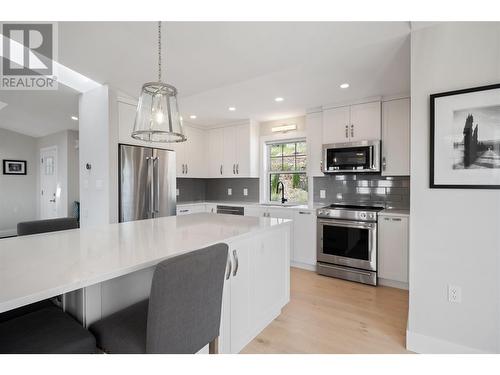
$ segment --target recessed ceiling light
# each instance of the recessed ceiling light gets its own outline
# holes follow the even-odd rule
[[[340,85],[340,88],[344,89],[349,88],[350,85],[348,83],[344,83]]]
[[[198,117],[195,115],[190,115],[190,119],[195,119]]]
[[[230,111],[234,111],[237,109],[234,107],[229,107],[228,110]]]
[[[280,102],[284,101],[284,98],[283,97],[277,97],[274,99],[276,102]]]
[[[78,117],[76,116],[71,116],[71,119],[75,121],[78,121]]]

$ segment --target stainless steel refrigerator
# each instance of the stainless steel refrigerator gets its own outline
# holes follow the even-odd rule
[[[120,170],[119,183],[119,221],[123,222],[158,217],[176,215],[176,172],[175,153],[172,151],[153,148],[127,145],[120,144],[119,149],[119,166]]]

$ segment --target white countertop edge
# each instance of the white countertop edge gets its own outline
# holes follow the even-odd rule
[[[151,267],[167,259],[193,251],[198,250],[198,249],[190,249],[182,250],[174,254],[121,269],[81,281],[66,284],[59,287],[46,290],[19,298],[0,303],[0,313],[15,309],[26,305],[40,301],[93,285],[147,268]],[[230,244],[241,239],[244,239],[253,235],[275,230],[285,225],[290,226],[293,220],[272,218],[263,220],[278,220],[279,222],[271,226],[257,229],[253,231],[246,233],[230,237],[224,240],[212,242],[209,242],[203,246],[207,247],[221,242]]]
[[[410,215],[410,210],[408,209],[385,209],[379,212],[379,216],[405,216],[409,217]]]

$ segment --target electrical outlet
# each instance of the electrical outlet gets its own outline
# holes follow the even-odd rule
[[[243,194],[244,196],[248,196],[248,189],[246,188],[243,189]]]
[[[227,191],[228,196],[231,196],[232,194],[232,188],[228,188]]]
[[[176,190],[176,196],[179,196],[180,194],[180,192],[178,188]]]
[[[325,199],[326,197],[326,190],[320,190],[320,197],[321,199]]]
[[[462,295],[461,291],[461,287],[453,285],[448,285],[448,301],[451,303],[461,303]]]

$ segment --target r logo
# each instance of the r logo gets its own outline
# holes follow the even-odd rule
[[[45,24],[8,24],[4,23],[2,29],[2,33],[5,37],[3,45],[3,64],[2,74],[5,76],[26,76],[41,75],[45,76],[53,74],[53,68],[52,63],[53,57],[53,25],[49,23]]]

